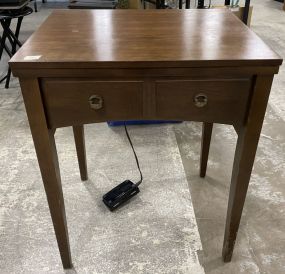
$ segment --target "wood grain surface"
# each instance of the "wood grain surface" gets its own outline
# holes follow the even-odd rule
[[[212,122],[230,124],[243,123],[244,121],[251,84],[250,79],[222,80],[214,80],[205,79],[201,80],[187,80],[183,81],[171,80],[161,80],[156,82],[156,118],[159,119],[170,120],[195,121]],[[207,104],[202,107],[197,107],[194,102],[194,98],[200,94],[207,96]]]
[[[45,103],[46,115],[50,128],[56,127],[60,127],[113,120],[143,119],[143,82],[139,81],[88,81],[70,80],[58,79],[56,80],[51,80],[43,81],[42,88],[43,99]],[[96,95],[102,98],[103,104],[101,109],[94,110],[90,106],[89,99],[92,95]]]
[[[281,65],[281,58],[274,52],[254,33],[229,11],[221,9],[211,10],[55,10],[44,23],[16,54],[10,62],[12,68],[75,68],[82,67],[86,68],[109,67],[155,67],[163,65],[163,67],[201,67],[206,66],[277,65]],[[37,60],[29,56],[38,56]]]

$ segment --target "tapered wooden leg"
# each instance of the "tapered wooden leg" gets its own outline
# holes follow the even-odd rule
[[[87,167],[86,156],[85,144],[84,131],[84,126],[82,125],[78,126],[73,126],[73,130],[76,148],[79,166],[80,171],[81,179],[82,180],[84,181],[88,179]]]
[[[45,189],[49,207],[53,223],[62,262],[64,268],[71,268],[72,264],[70,250],[68,233],[66,221],[65,209],[59,167],[57,154],[54,137],[54,130],[48,129],[38,83],[37,80],[21,80],[21,86],[25,104],[35,148]]]
[[[229,196],[227,216],[223,247],[223,258],[225,262],[231,261],[234,246],[242,213],[249,182],[254,161],[256,151],[261,130],[267,103],[272,81],[272,76],[256,77],[256,80],[248,116],[247,119],[246,124],[239,129],[238,138],[235,155]]]
[[[201,145],[200,164],[200,177],[205,177],[207,168],[207,166],[209,151],[211,139],[213,124],[214,123],[208,123],[204,122],[203,124],[202,135]]]

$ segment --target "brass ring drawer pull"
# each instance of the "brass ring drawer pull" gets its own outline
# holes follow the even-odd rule
[[[195,106],[200,108],[206,106],[208,101],[207,95],[203,94],[204,93],[200,93],[196,95],[195,94],[194,100]]]
[[[103,106],[103,98],[101,96],[97,95],[93,95],[89,97],[89,104],[92,109],[97,110],[101,109]]]

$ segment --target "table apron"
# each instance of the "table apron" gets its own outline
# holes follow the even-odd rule
[[[55,128],[76,125],[114,120],[120,121],[125,120],[166,120],[197,121],[228,124],[242,124],[245,120],[251,92],[252,88],[252,78],[203,78],[199,77],[187,79],[179,77],[174,78],[157,77],[159,78],[125,79],[71,78],[44,78],[40,80],[40,88],[48,125],[51,128]]]

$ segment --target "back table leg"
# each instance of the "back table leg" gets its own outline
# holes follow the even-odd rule
[[[256,151],[262,126],[267,103],[273,76],[258,76],[256,79],[252,97],[251,104],[246,124],[239,129],[238,138],[235,155],[232,175],[229,198],[225,231],[223,247],[223,258],[225,262],[229,262],[231,259],[240,221],[248,187]]]
[[[71,268],[72,266],[68,234],[65,211],[64,200],[62,190],[60,174],[57,154],[54,137],[54,131],[48,128],[43,106],[38,81],[35,79],[26,79],[20,81],[25,104],[30,126],[35,148],[45,189],[51,215],[63,266],[65,268]]]
[[[204,178],[206,174],[207,165],[211,138],[212,133],[213,123],[208,123],[204,122],[203,124],[202,135],[201,147],[200,164],[200,177]]]
[[[81,178],[82,181],[84,181],[88,179],[87,167],[86,158],[85,142],[84,135],[84,126],[82,125],[78,126],[73,126],[73,130],[76,148],[79,166]]]

